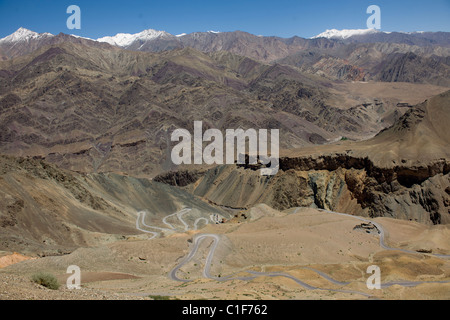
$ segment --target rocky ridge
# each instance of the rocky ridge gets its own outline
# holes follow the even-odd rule
[[[256,167],[251,165],[223,166],[208,170],[203,177],[187,188],[193,193],[219,205],[241,207],[250,207],[258,203],[264,203],[277,209],[287,209],[293,207],[311,207],[374,217],[390,217],[416,221],[428,224],[450,224],[450,174],[448,126],[450,90],[412,108],[389,128],[384,130],[372,139],[362,142],[338,144],[313,148],[314,153],[308,154],[308,149],[288,152],[279,158],[280,170],[276,176],[262,177]]]

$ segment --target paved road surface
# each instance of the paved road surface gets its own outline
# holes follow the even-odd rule
[[[164,231],[175,231],[177,228],[172,224],[167,221],[167,219],[175,215],[181,223],[182,223],[184,227],[184,231],[188,231],[190,228],[187,222],[183,220],[183,215],[188,213],[193,209],[189,208],[184,208],[179,211],[168,215],[163,218],[162,221],[169,228],[165,228],[152,225],[145,224],[145,217],[148,212],[146,211],[139,211],[137,214],[136,225],[136,229],[143,232],[152,234],[153,235],[150,239],[154,238]],[[199,222],[202,221],[206,224],[210,223],[210,220],[213,224],[217,222],[213,220],[214,215],[210,215],[210,219],[203,217],[197,218],[194,223],[193,230],[197,230]],[[153,231],[149,231],[153,229],[159,232]],[[141,227],[141,225],[145,227],[145,229]]]
[[[198,250],[200,243],[206,239],[211,238],[213,242],[206,259],[203,272],[203,276],[207,278],[219,281],[238,280],[251,280],[259,276],[279,277],[279,276],[291,279],[303,287],[308,290],[323,290],[364,295],[362,296],[370,297],[371,295],[363,292],[348,290],[344,290],[328,288],[320,288],[312,286],[293,276],[287,273],[272,272],[259,272],[248,270],[250,271],[245,271],[253,276],[245,277],[236,277],[230,276],[217,278],[210,274],[212,260],[220,240],[220,236],[216,234],[199,234],[194,236],[191,252],[169,273],[169,278],[176,281],[189,282],[189,280],[178,278],[177,271],[194,257]],[[328,213],[340,215],[357,219],[365,222],[374,224],[379,231],[380,241],[380,246],[386,250],[394,250],[407,253],[422,254],[414,251],[407,250],[388,247],[385,242],[385,232],[382,226],[378,223],[368,219],[343,213],[339,213],[327,210],[320,210]],[[450,281],[418,281],[414,282],[410,281],[398,281],[381,284],[381,288],[385,288],[394,285],[398,285],[408,287],[416,286],[423,283],[447,283]],[[343,286],[347,285],[350,283],[338,281],[326,274],[313,268],[306,267],[304,268],[315,272],[330,282],[336,285]],[[449,255],[444,255],[434,254],[434,256],[445,258],[449,258]],[[299,208],[297,208],[294,213],[296,213]]]

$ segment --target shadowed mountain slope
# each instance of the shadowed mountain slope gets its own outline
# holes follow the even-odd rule
[[[268,65],[227,52],[204,53],[188,48],[158,53],[145,53],[66,42],[61,44],[43,47],[33,53],[0,63],[0,152],[12,155],[41,157],[64,168],[87,172],[111,171],[150,176],[173,168],[170,158],[170,133],[177,128],[184,128],[193,132],[193,121],[202,120],[205,128],[217,128],[223,131],[230,128],[280,129],[281,134],[281,149],[328,143],[344,136],[356,139],[372,136],[402,115],[407,108],[397,107],[398,99],[361,95],[346,95],[346,88],[320,77],[305,73],[286,65]],[[426,97],[430,94],[419,86],[417,92]],[[436,87],[430,89],[439,92],[445,88]]]

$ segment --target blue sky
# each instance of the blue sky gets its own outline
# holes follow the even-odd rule
[[[365,29],[368,16],[366,10],[369,5],[378,5],[381,9],[381,31],[450,31],[450,0],[419,1],[415,0],[312,0],[308,1],[298,0],[242,0],[210,1],[192,0],[177,1],[171,0],[142,0],[112,1],[90,0],[0,0],[0,39],[10,34],[21,26],[37,32],[49,32],[56,35],[60,32],[94,38],[116,34],[120,32],[135,33],[148,29],[164,30],[172,34],[189,33],[197,31],[229,31],[242,30],[256,35],[288,37],[296,35],[307,38],[318,34],[328,29]],[[81,30],[69,30],[65,25],[69,16],[66,12],[67,7],[74,4],[81,8]]]

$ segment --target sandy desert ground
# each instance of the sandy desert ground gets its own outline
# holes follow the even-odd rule
[[[386,234],[386,246],[408,251],[382,249],[377,230],[353,229],[362,223],[356,218],[308,208],[297,208],[280,212],[259,204],[224,224],[210,224],[199,230],[179,233],[149,240],[129,239],[94,248],[81,248],[68,255],[24,260],[0,269],[0,299],[150,299],[155,296],[166,296],[172,299],[444,299],[450,299],[450,268],[448,257],[438,256],[433,254],[446,255],[450,254],[450,227],[445,225],[429,226],[413,222],[382,218],[374,219],[376,223],[382,226]],[[69,290],[63,285],[55,292],[32,283],[29,279],[34,272],[43,271],[52,273],[64,284],[67,277],[66,270],[69,265],[78,265],[81,269],[82,289]],[[196,254],[175,273],[178,278],[189,281],[174,281],[169,275],[171,270],[185,258],[193,247],[193,238],[200,234],[214,234],[220,238],[211,260],[210,273],[211,279],[205,277],[204,268],[214,244],[212,239],[205,238],[199,245]],[[369,290],[365,284],[370,275],[366,271],[371,264],[380,267],[382,288]],[[4,254],[0,261],[7,261]],[[10,259],[11,263],[18,261]]]

